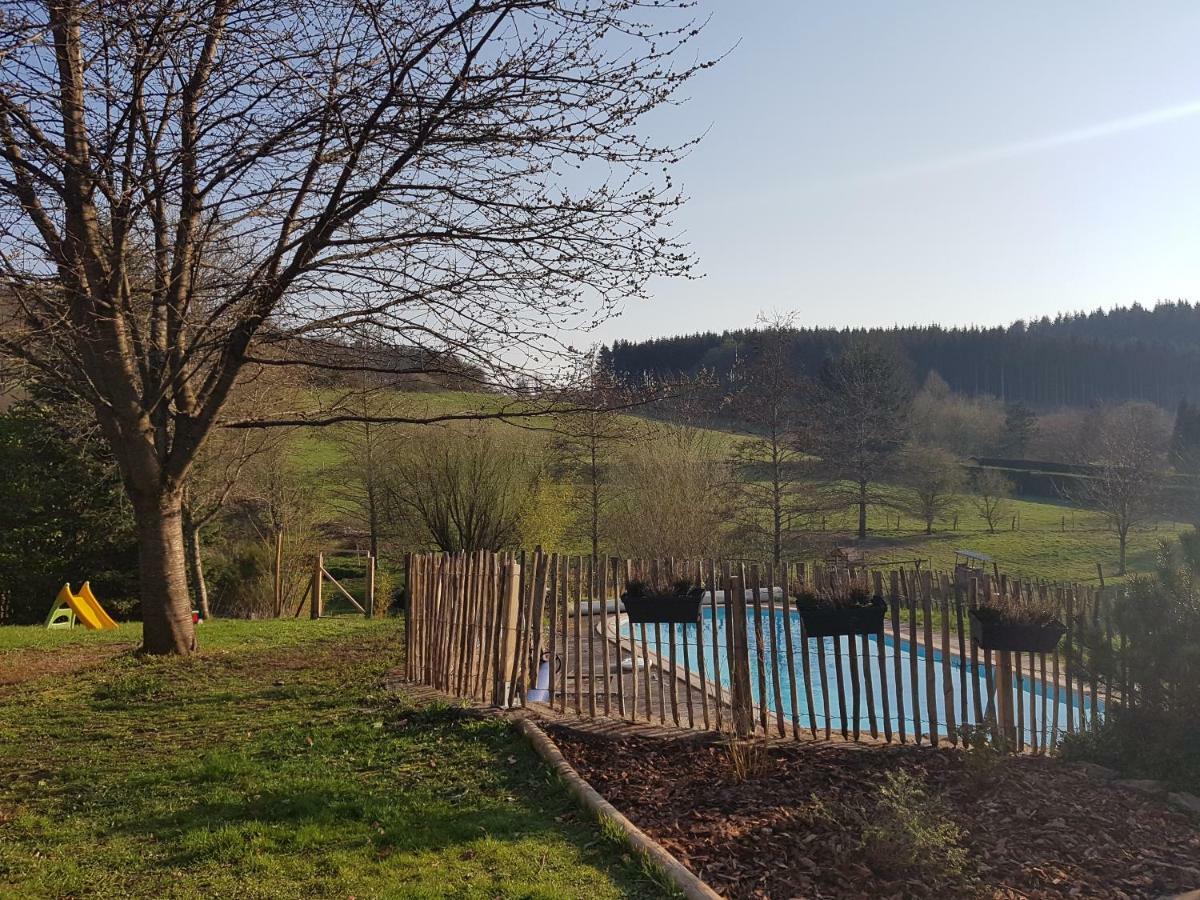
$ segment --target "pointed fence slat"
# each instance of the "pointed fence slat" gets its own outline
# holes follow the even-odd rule
[[[899,572],[894,570],[889,573],[889,589],[888,602],[891,619],[893,650],[893,660],[897,710],[897,729],[900,742],[906,743],[906,729],[903,681],[902,646],[903,641],[900,618],[900,587]]]
[[[929,741],[931,746],[937,747],[939,743],[939,724],[938,720],[936,678],[935,669],[936,665],[934,648],[931,580],[928,572],[918,574],[915,578],[919,586],[924,632],[924,642],[925,676]]]
[[[957,745],[958,737],[955,715],[954,681],[951,660],[952,647],[951,640],[950,587],[948,578],[943,574],[938,581],[938,596],[941,621],[941,644],[940,653],[941,661],[943,705],[947,737],[952,745]]]
[[[882,723],[885,739],[889,744],[893,738],[889,697],[888,668],[888,663],[884,633],[885,627],[881,626],[880,630],[875,634],[876,650],[876,657],[882,709]],[[873,584],[875,596],[883,597],[882,573],[876,570],[873,574]]]
[[[916,596],[915,577],[907,578],[903,569],[900,575],[907,606],[909,639],[909,658],[910,690],[909,695],[912,705],[912,721],[914,732],[914,743],[921,744],[924,733],[922,722],[919,671],[920,659],[918,653],[919,642],[917,637],[918,621],[918,605]]]
[[[790,584],[788,567],[786,563],[781,578],[783,586],[782,603],[782,617],[785,646],[787,675],[789,687],[790,709],[793,739],[800,740],[799,704],[798,691],[794,653],[794,641],[792,629],[792,618],[790,608]]]
[[[760,568],[755,564],[751,569],[750,582],[751,588],[754,626],[756,670],[759,702],[758,706],[761,729],[765,734],[768,730],[767,704],[767,680],[765,668],[765,658],[764,635],[762,614]]]
[[[715,718],[718,731],[723,731],[723,696],[721,662],[719,650],[718,605],[717,597],[718,577],[718,568],[715,560],[708,560],[710,579],[710,601],[712,617],[712,637],[711,641],[713,662],[715,699],[714,706]]]

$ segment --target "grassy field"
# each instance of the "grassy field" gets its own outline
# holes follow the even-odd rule
[[[27,628],[0,628],[0,655],[14,664],[92,650],[73,670],[46,675],[34,666],[23,683],[0,685],[0,897],[548,897],[662,896],[637,863],[577,811],[558,783],[505,724],[468,720],[452,708],[420,707],[381,686],[382,676],[397,664],[401,627],[395,620],[338,619],[325,621],[211,622],[201,627],[202,653],[191,659],[155,660],[100,653],[137,638],[131,625],[106,635]]]
[[[954,550],[962,547],[991,555],[1003,571],[1054,581],[1097,582],[1097,562],[1103,566],[1106,582],[1123,580],[1117,576],[1118,548],[1116,536],[1097,514],[1059,502],[1036,499],[1013,500],[1006,520],[991,535],[966,496],[959,505],[957,531],[952,517],[936,523],[934,535],[924,535],[924,525],[909,510],[914,506],[896,489],[894,507],[870,509],[868,552],[880,559],[921,559],[942,570],[953,566]],[[317,495],[326,494],[345,451],[334,428],[298,430],[292,439],[292,457],[299,469],[312,474]],[[396,412],[432,414],[496,408],[497,398],[461,390],[392,395]],[[1137,529],[1130,536],[1128,566],[1130,573],[1147,572],[1153,565],[1160,538],[1175,536],[1185,526],[1163,520]],[[853,541],[854,513],[848,508],[844,515],[828,516],[826,537],[849,543]],[[740,437],[728,432],[712,432],[718,447],[730,452]],[[517,432],[505,424],[491,424],[499,440]],[[573,553],[587,552],[588,548],[582,544],[550,548]],[[521,438],[528,438],[529,432],[521,430]]]
[[[934,533],[926,536],[923,523],[910,513],[890,508],[870,508],[868,518],[870,533],[866,549],[876,559],[923,559],[936,569],[949,570],[953,565],[955,549],[969,549],[993,556],[1001,571],[1052,581],[1098,582],[1097,563],[1103,566],[1106,584],[1125,580],[1116,575],[1119,557],[1117,536],[1097,513],[1046,500],[1012,500],[1009,514],[993,535],[965,497],[959,511],[958,530],[954,530],[952,518],[935,523]],[[1129,574],[1151,572],[1160,540],[1175,537],[1188,526],[1176,522],[1161,521],[1130,531],[1127,562]],[[829,520],[829,527],[849,536],[855,520],[848,511],[845,516]]]

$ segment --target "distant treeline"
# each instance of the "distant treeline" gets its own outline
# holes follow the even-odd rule
[[[1150,310],[1140,306],[1047,318],[1031,323],[1019,321],[1006,328],[945,328],[938,326],[855,329],[802,328],[789,332],[789,356],[798,375],[815,376],[826,359],[838,355],[848,343],[865,337],[891,347],[907,364],[917,384],[934,370],[957,392],[972,396],[991,396],[1041,409],[1143,399],[1173,409],[1181,399],[1200,398],[1200,303],[1163,303]],[[620,375],[664,377],[708,371],[725,380],[734,372],[738,361],[754,351],[755,331],[748,329],[719,333],[703,333],[636,342],[619,340],[601,350],[601,357]]]

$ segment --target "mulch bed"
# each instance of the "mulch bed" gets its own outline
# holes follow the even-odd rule
[[[737,782],[726,747],[709,741],[595,734],[551,724],[548,729],[566,757],[600,793],[720,892],[731,897],[989,896],[994,897],[1160,897],[1200,887],[1200,822],[1157,798],[1106,783],[1076,768],[1041,758],[1004,759],[931,748],[810,745],[771,745],[758,773]],[[966,864],[958,873],[929,860],[937,854],[895,852],[896,844],[864,846],[864,828],[877,821],[881,784],[888,772],[906,772],[921,780],[926,796],[961,830],[955,844],[966,851]]]

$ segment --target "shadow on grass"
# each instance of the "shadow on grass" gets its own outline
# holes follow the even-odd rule
[[[388,724],[360,722],[323,729],[315,722],[311,759],[293,749],[281,760],[278,747],[305,741],[298,731],[209,753],[198,760],[144,775],[132,789],[142,795],[176,786],[180,798],[168,814],[139,815],[135,805],[126,821],[114,822],[110,831],[138,840],[153,839],[163,853],[162,864],[176,869],[215,864],[253,870],[260,858],[289,856],[305,865],[347,854],[377,862],[397,854],[447,854],[454,859],[471,859],[485,842],[493,856],[524,853],[523,841],[545,856],[546,847],[558,844],[582,862],[608,869],[618,882],[646,886],[637,864],[628,859],[614,872],[612,835],[602,835],[581,815],[563,789],[506,723],[476,718],[453,706],[439,705],[393,710]],[[348,768],[341,761],[356,752],[362,765]]]

